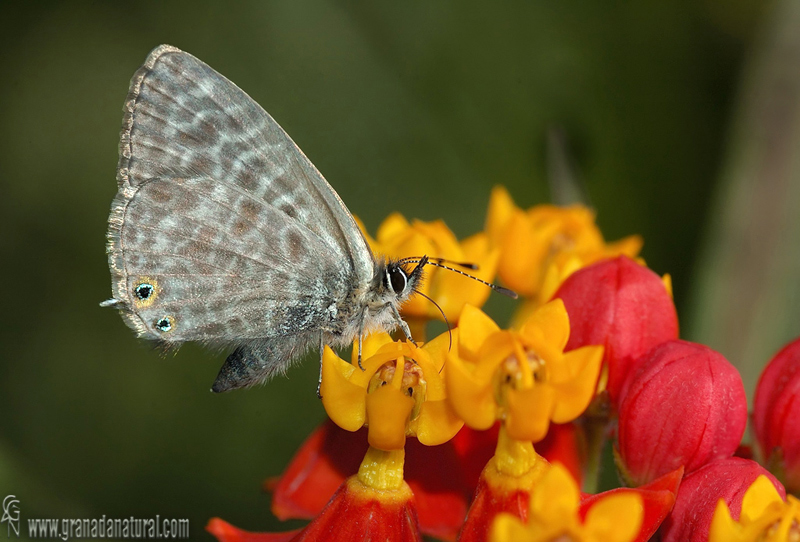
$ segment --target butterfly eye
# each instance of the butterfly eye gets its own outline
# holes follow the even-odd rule
[[[407,283],[407,277],[405,272],[399,267],[393,267],[388,270],[389,279],[391,287],[395,294],[399,294],[403,292],[406,287]]]
[[[166,316],[157,320],[154,324],[155,328],[162,332],[168,332],[172,330],[173,326],[173,322],[171,317]]]

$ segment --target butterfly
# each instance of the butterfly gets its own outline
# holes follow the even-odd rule
[[[133,77],[125,103],[117,172],[118,192],[111,205],[107,243],[113,297],[100,305],[118,308],[126,324],[140,336],[175,347],[187,341],[233,346],[213,385],[215,393],[247,387],[281,373],[312,347],[349,345],[363,336],[373,331],[401,328],[408,340],[414,341],[398,307],[417,290],[426,264],[442,265],[426,257],[393,260],[374,256],[354,218],[335,191],[274,119],[240,88],[197,58],[172,46],[162,45],[153,50]]]

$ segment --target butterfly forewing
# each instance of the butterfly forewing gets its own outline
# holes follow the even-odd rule
[[[372,280],[374,259],[359,229],[335,192],[276,122],[242,90],[196,58],[168,45],[153,50],[143,67],[134,75],[125,107],[118,171],[119,192],[113,203],[109,231],[109,249],[114,297],[128,324],[143,336],[174,342],[189,340],[224,340],[291,336],[304,331],[324,328],[335,315],[333,305]]]

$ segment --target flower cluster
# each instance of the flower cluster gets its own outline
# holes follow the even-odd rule
[[[753,460],[735,457],[747,423],[747,402],[740,375],[722,355],[705,346],[680,340],[669,275],[659,277],[637,258],[642,242],[637,235],[606,244],[589,210],[580,206],[563,208],[547,205],[519,210],[503,188],[493,190],[484,231],[460,242],[442,221],[426,223],[391,214],[368,241],[375,253],[399,258],[424,256],[474,264],[467,269],[484,282],[498,280],[524,297],[505,327],[480,309],[490,292],[479,282],[445,269],[428,269],[422,292],[442,308],[441,312],[419,295],[401,310],[417,338],[425,337],[429,321],[445,316],[454,328],[426,342],[408,343],[379,332],[363,339],[360,367],[357,344],[348,360],[326,347],[323,353],[321,396],[329,419],[307,439],[282,476],[264,485],[273,494],[272,509],[276,517],[311,519],[306,528],[280,533],[250,533],[215,517],[206,528],[221,541],[415,541],[427,537],[465,542],[556,541],[590,542],[699,541],[797,540],[800,535],[800,502],[785,493],[800,490],[800,340],[781,351],[764,371],[755,398],[754,426],[762,461],[775,475]],[[609,440],[624,487],[596,492],[600,452]]]

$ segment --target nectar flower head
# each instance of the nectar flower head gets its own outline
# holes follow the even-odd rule
[[[327,345],[323,353],[321,393],[323,405],[332,421],[344,429],[354,432],[367,425],[369,445],[379,449],[388,450],[403,449],[407,435],[415,435],[421,443],[428,445],[442,444],[454,436],[464,423],[453,412],[447,399],[440,365],[435,364],[431,354],[442,360],[442,351],[447,349],[449,338],[447,333],[427,343],[421,348],[409,343],[392,341],[387,333],[378,333],[365,338],[362,349],[362,371],[357,364],[357,345],[353,350],[353,364],[341,359]]]
[[[624,478],[636,485],[647,483],[681,466],[689,473],[714,459],[732,456],[740,443],[747,421],[747,403],[741,378],[737,370],[720,354],[705,346],[680,340],[666,342],[654,348],[643,357],[636,372],[632,375],[623,393],[619,410],[617,452]]]
[[[734,520],[724,499],[719,500],[713,516],[709,534],[709,542],[784,542],[800,540],[800,500],[789,494],[785,502],[770,480],[762,475],[757,478],[744,494],[738,521]]]
[[[502,513],[495,519],[490,536],[491,542],[551,542],[557,540],[568,540],[572,542],[633,542],[641,530],[644,514],[642,497],[634,492],[611,494],[597,500],[581,514],[579,489],[567,470],[558,464],[554,464],[537,482],[536,486],[531,490],[527,524],[514,515]]]
[[[777,480],[755,461],[733,457],[713,461],[687,475],[681,483],[674,507],[662,526],[661,533],[661,542],[708,542],[711,523],[720,500],[724,501],[734,519],[738,519],[742,510],[744,493],[759,476],[765,476],[774,487],[781,499],[785,497],[785,490]]]
[[[505,284],[522,295],[529,297],[537,296],[541,302],[548,300],[561,282],[574,271],[602,259],[624,254],[634,258],[643,244],[640,236],[631,236],[615,243],[606,244],[600,231],[596,225],[593,212],[581,205],[562,207],[551,205],[537,205],[526,211],[516,207],[505,188],[498,186],[492,190],[485,228],[493,244],[501,248],[499,274]]]
[[[539,442],[546,435],[550,422],[565,423],[577,418],[587,407],[593,395],[602,357],[602,347],[591,346],[563,353],[570,332],[568,316],[561,301],[556,300],[543,306],[531,315],[519,331],[502,331],[485,313],[467,304],[461,314],[457,339],[447,357],[446,379],[449,399],[458,415],[472,428],[488,430],[498,419],[503,422],[510,439]]]
[[[594,344],[605,346],[605,363],[608,370],[607,387],[612,404],[616,406],[622,386],[639,358],[653,347],[665,341],[678,338],[678,323],[668,278],[663,279],[644,266],[624,256],[596,263],[572,274],[556,292],[555,297],[562,299],[569,315],[571,330],[567,350]]]
[[[756,389],[753,412],[753,425],[762,456],[769,470],[777,474],[790,492],[800,493],[800,338],[782,349],[769,363],[761,375]]]
[[[452,262],[465,262],[476,265],[478,269],[467,272],[479,279],[489,282],[494,281],[499,257],[499,249],[490,247],[488,236],[484,233],[476,234],[459,242],[451,230],[440,220],[429,222],[414,220],[410,223],[399,213],[393,213],[382,222],[374,239],[366,234],[363,225],[359,223],[373,252],[395,258],[427,256],[432,259],[442,258]],[[492,291],[484,285],[460,274],[428,265],[425,269],[425,277],[418,289],[437,303],[450,321],[455,323],[465,302],[481,307]],[[403,315],[412,319],[440,319],[441,315],[436,307],[422,296],[413,296],[401,306]]]

